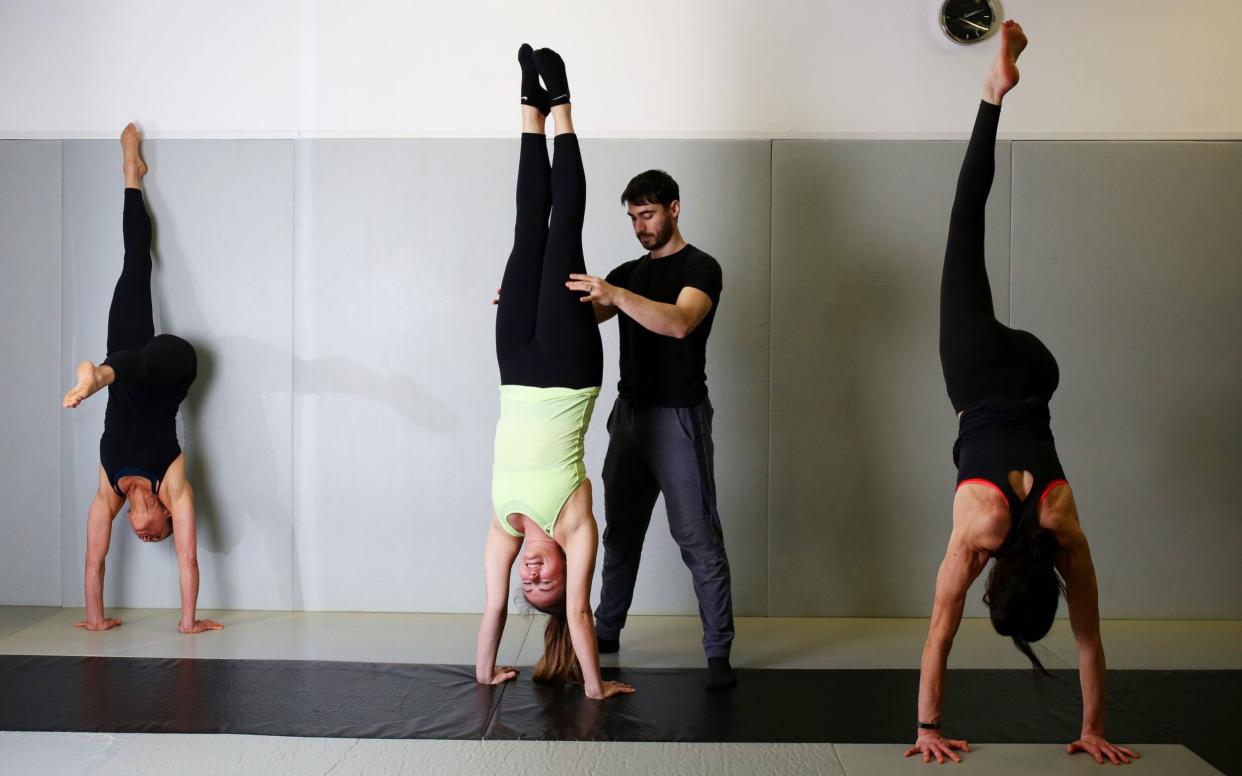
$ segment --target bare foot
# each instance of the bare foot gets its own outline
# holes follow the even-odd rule
[[[114,374],[110,366],[96,367],[91,361],[83,361],[76,367],[76,386],[65,395],[63,402],[63,408],[75,408],[84,400],[112,382]]]
[[[141,188],[141,181],[147,172],[147,166],[141,155],[140,149],[141,135],[136,125],[131,121],[123,131],[120,139],[123,151],[123,169],[127,188]]]
[[[1000,47],[996,58],[985,80],[983,99],[991,104],[1000,105],[1005,94],[1017,85],[1020,76],[1015,62],[1027,45],[1027,38],[1017,21],[1005,20],[1000,31]]]

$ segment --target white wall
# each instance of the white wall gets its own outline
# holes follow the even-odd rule
[[[974,94],[996,41],[965,49],[948,44],[933,27],[935,0],[880,3],[851,0],[681,0],[677,2],[432,2],[289,0],[199,2],[7,0],[0,8],[0,125],[2,137],[112,136],[130,118],[142,119],[150,137],[392,136],[509,137],[513,130],[518,79],[514,50],[522,39],[559,48],[569,63],[580,127],[586,136],[718,137],[830,133],[894,135],[965,132],[959,97]],[[1007,15],[1022,21],[1034,41],[1023,59],[1024,86],[1006,113],[1005,132],[1011,136],[1216,137],[1242,134],[1242,101],[1228,98],[1242,79],[1242,61],[1235,54],[1235,31],[1242,26],[1242,4],[1234,0],[1091,0],[1008,0]]]

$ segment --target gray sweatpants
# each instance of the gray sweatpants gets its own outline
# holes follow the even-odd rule
[[[692,576],[704,632],[703,645],[707,657],[728,657],[734,634],[729,567],[716,502],[711,427],[713,410],[706,398],[700,405],[676,408],[645,405],[619,397],[608,420],[610,440],[603,471],[605,521],[601,600],[594,617],[599,638],[618,639],[631,604],[643,543],[656,499],[663,492],[671,533]]]

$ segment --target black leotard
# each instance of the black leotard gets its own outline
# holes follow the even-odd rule
[[[117,481],[128,474],[146,477],[157,495],[165,472],[181,452],[176,435],[176,413],[196,375],[196,351],[187,341],[170,334],[155,335],[150,288],[151,269],[151,225],[140,190],[126,188],[123,221],[125,249],[123,269],[115,288],[109,314],[107,348],[109,353],[103,363],[114,368],[115,380],[109,387],[104,429],[100,444],[100,461],[112,487],[121,496]]]
[[[995,169],[994,148],[1000,108],[982,101],[960,173],[951,219],[941,286],[940,354],[947,391],[954,409],[960,413],[959,434],[952,453],[958,469],[958,486],[970,480],[983,481],[996,487],[1009,503],[1013,528],[999,554],[1004,552],[1033,520],[1037,525],[1039,504],[1056,485],[1065,483],[1065,476],[1057,456],[1050,427],[1049,402],[1060,381],[1057,363],[1045,345],[1029,332],[1009,328],[995,319],[984,257],[985,208]],[[1025,500],[1019,499],[1009,484],[1008,473],[1012,471],[1031,471],[1036,482]]]

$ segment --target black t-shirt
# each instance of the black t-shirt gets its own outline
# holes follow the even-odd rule
[[[687,244],[683,249],[666,257],[654,259],[649,255],[624,263],[608,274],[606,281],[657,302],[675,304],[684,287],[693,287],[708,295],[712,302],[712,308],[696,328],[683,340],[651,332],[623,313],[618,314],[620,337],[620,379],[618,388],[622,397],[660,406],[674,407],[698,404],[706,398],[705,352],[722,288],[721,267],[713,257]]]

